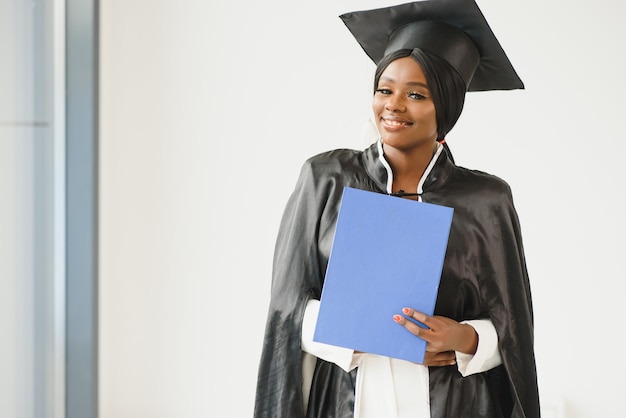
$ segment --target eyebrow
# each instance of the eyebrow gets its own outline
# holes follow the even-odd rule
[[[414,81],[410,81],[406,83],[406,85],[413,86],[420,86],[425,88],[428,89],[428,88],[427,84],[420,82]],[[395,80],[389,77],[381,77],[379,81],[383,81],[382,80],[391,82],[395,82]]]

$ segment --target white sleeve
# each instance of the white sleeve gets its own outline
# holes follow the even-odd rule
[[[320,301],[311,298],[307,303],[303,319],[302,330],[302,338],[301,345],[302,351],[306,352],[324,360],[333,363],[337,365],[347,372],[355,368],[358,364],[359,355],[354,355],[354,350],[313,341],[313,337],[319,311]]]
[[[478,346],[475,354],[469,354],[456,352],[457,366],[459,371],[464,377],[474,374],[484,372],[499,366],[502,362],[499,350],[497,333],[493,324],[490,319],[483,319],[479,320],[473,320],[463,321],[462,324],[467,324],[473,327],[478,335]]]

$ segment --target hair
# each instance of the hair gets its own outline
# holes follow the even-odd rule
[[[414,49],[402,49],[386,55],[377,65],[374,81],[374,92],[378,87],[380,77],[390,63],[400,58],[411,57],[419,64],[424,74],[435,106],[438,141],[442,141],[456,123],[461,114],[464,104],[467,87],[459,73],[449,64],[445,60],[416,48]]]

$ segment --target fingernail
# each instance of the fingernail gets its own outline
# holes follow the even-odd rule
[[[410,315],[411,310],[410,309],[405,307],[405,308],[402,309],[403,313],[407,315]]]
[[[398,323],[400,323],[402,319],[403,318],[399,315],[394,315],[393,318],[394,321]]]

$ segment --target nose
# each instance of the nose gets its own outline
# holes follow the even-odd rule
[[[385,110],[392,112],[404,112],[406,109],[406,105],[404,101],[402,96],[398,94],[392,94],[387,97],[387,101],[385,105]]]

